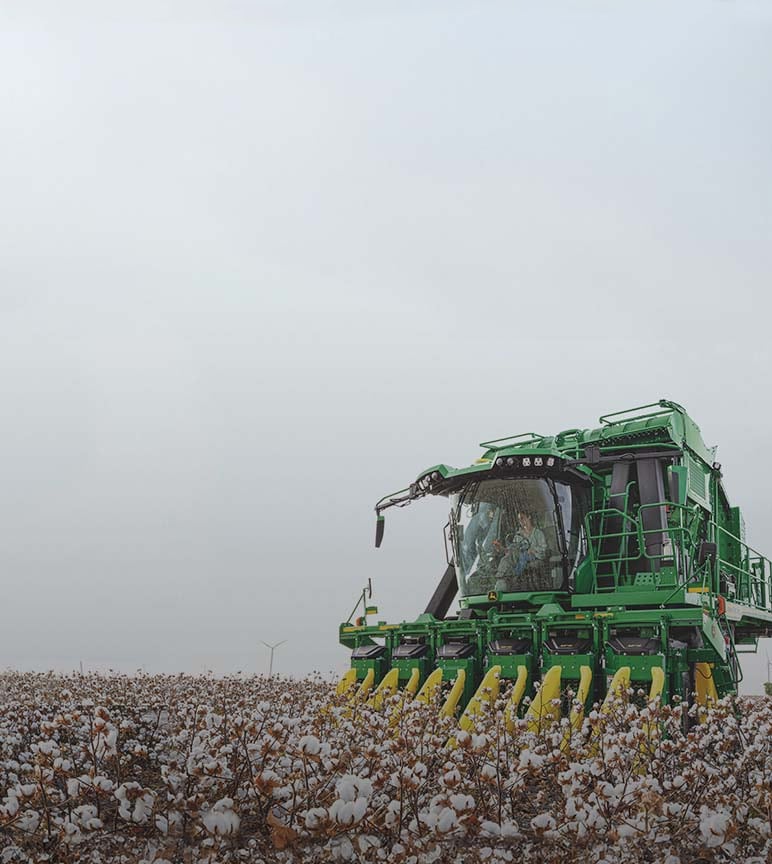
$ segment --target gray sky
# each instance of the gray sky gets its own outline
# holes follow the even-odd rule
[[[0,571],[3,587],[0,664],[25,668],[107,667],[155,671],[265,669],[265,641],[290,640],[276,654],[276,669],[296,673],[347,665],[336,631],[369,575],[383,616],[395,621],[420,613],[443,569],[444,502],[426,502],[390,517],[384,548],[373,550],[373,502],[439,460],[464,465],[478,456],[477,441],[520,431],[550,432],[594,423],[599,414],[667,396],[685,404],[720,453],[730,496],[744,508],[750,542],[772,554],[769,447],[770,277],[772,270],[772,7],[766,2],[370,2],[215,2],[52,3],[7,0],[0,8]],[[763,654],[745,665],[752,691],[764,676]]]

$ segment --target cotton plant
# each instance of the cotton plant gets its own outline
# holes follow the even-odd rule
[[[696,860],[759,863],[772,860],[772,699],[722,699],[707,715],[678,704],[662,706],[631,690],[621,695],[610,711],[591,710],[578,730],[558,719],[534,733],[523,720],[505,723],[506,687],[497,701],[484,707],[468,731],[438,714],[439,705],[410,703],[397,693],[376,709],[365,702],[352,706],[320,675],[298,681],[257,676],[60,675],[0,673],[0,862],[148,862],[376,862],[403,864],[453,860],[468,864],[533,861],[560,864],[578,859],[613,864],[641,861],[680,864]]]

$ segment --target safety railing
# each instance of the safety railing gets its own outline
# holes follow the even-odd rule
[[[667,572],[671,580],[666,583],[652,573],[651,580],[658,588],[691,583],[697,575],[702,576],[702,587],[710,589],[708,569],[703,567],[698,575],[695,565],[695,541],[688,526],[693,513],[690,508],[670,502],[641,505],[634,516],[620,508],[605,507],[589,512],[585,518],[585,531],[595,576],[595,588],[599,591],[615,590],[621,586],[639,584],[646,580],[646,571],[652,569],[651,562],[667,563],[673,569]],[[644,514],[649,510],[667,508],[667,522],[664,526],[644,527]],[[650,566],[633,568],[633,564],[644,560]],[[621,526],[619,530],[609,530],[610,523]],[[622,505],[627,510],[628,492]],[[653,537],[660,541],[647,544]],[[661,552],[650,551],[659,547]]]
[[[698,539],[692,531],[694,511],[691,507],[670,502],[660,502],[638,506],[635,516],[628,512],[629,486],[620,508],[606,507],[590,511],[585,518],[585,534],[594,572],[594,590],[601,592],[615,590],[622,586],[643,584],[648,581],[659,587],[674,587],[673,595],[682,589],[721,595],[729,600],[767,611],[772,611],[772,562],[740,538],[711,520],[708,524],[708,536],[714,539],[717,549],[715,561],[711,555],[698,565]],[[644,527],[646,511],[665,507],[668,522],[663,526]],[[658,576],[651,564],[658,561],[661,566],[668,565],[669,583]],[[647,544],[647,537],[661,541]],[[614,526],[619,530],[609,530],[609,526]],[[729,548],[734,552],[729,560]]]
[[[767,558],[747,544],[739,537],[711,520],[710,523],[717,546],[716,566],[719,582],[718,591],[729,600],[772,612],[772,563]],[[740,564],[734,563],[723,554],[732,546],[737,553],[736,557]]]

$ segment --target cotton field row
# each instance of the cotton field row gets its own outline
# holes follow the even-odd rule
[[[349,706],[330,683],[315,677],[300,681],[266,677],[61,676],[10,673],[0,674],[0,861],[296,862],[303,861],[429,862],[433,861],[650,862],[732,861],[765,864],[772,856],[772,699],[724,701],[701,723],[686,724],[681,707],[646,706],[632,691],[608,716],[592,711],[579,734],[570,735],[565,722],[535,734],[521,727],[509,735],[501,718],[507,692],[495,709],[482,714],[473,733],[461,732],[433,706],[406,704],[397,695],[379,712],[365,705]]]

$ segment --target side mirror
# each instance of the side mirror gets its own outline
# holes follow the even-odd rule
[[[715,560],[717,552],[717,544],[715,543],[703,541],[698,548],[697,561],[698,566],[702,567],[708,559]]]
[[[380,547],[383,539],[385,526],[385,517],[379,514],[377,517],[376,529],[375,544],[376,549]]]

